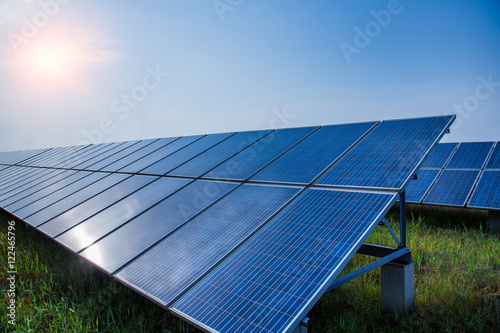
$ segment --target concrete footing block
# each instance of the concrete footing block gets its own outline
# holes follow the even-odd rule
[[[381,301],[384,312],[392,314],[404,315],[413,310],[415,297],[414,278],[414,262],[406,263],[407,264],[390,262],[390,263],[383,265],[381,269]]]
[[[500,233],[500,211],[489,211],[488,214],[488,218],[489,228],[490,232],[495,233]]]

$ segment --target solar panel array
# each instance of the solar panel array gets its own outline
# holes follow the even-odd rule
[[[415,180],[411,182],[407,188],[406,197],[406,202],[448,206],[465,207],[493,210],[500,210],[500,144],[496,142],[469,142],[467,143],[446,143],[438,144],[420,169]]]
[[[424,160],[429,151],[441,138],[454,120],[453,116],[425,118],[326,126],[179,137],[0,154],[0,206],[130,287],[198,327],[215,332],[253,331],[284,332],[293,330],[336,277],[397,199]]]

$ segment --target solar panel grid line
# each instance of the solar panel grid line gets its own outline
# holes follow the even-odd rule
[[[166,203],[168,204],[171,198],[185,189],[190,185],[196,184],[196,180],[185,186],[140,214],[140,215],[129,221],[105,236],[102,237],[91,246],[77,253],[84,256],[88,260],[94,263],[100,269],[112,275],[119,271],[138,258],[143,255],[159,242],[178,230],[181,226],[186,224],[194,218],[217,202],[242,184],[236,185],[233,188],[227,187],[221,195],[213,201],[208,201],[206,206],[196,207],[192,215],[187,218],[183,216],[183,222],[173,220],[173,229],[161,234],[156,233],[154,236],[154,241],[143,245],[145,246],[129,258],[124,258],[124,252],[114,252],[121,257],[115,265],[109,262],[96,263],[92,256],[93,247],[99,246],[99,242],[108,241],[107,237],[114,237],[116,232],[121,229],[128,228],[135,222],[137,224],[140,218],[150,213],[155,209]],[[162,223],[168,230],[170,227],[164,219]],[[126,250],[130,250],[132,244],[128,243]],[[138,239],[137,234],[136,233],[134,240]],[[87,257],[85,252],[90,252]],[[174,224],[178,222],[178,226]]]
[[[357,245],[351,248],[349,253],[349,249],[343,246],[338,246],[334,252],[338,254],[348,251],[344,259],[338,262],[330,275],[320,281],[323,282],[320,287],[315,290],[310,288],[302,289],[297,282],[309,277],[317,279],[313,272],[310,272],[305,275],[301,274],[294,270],[287,269],[285,258],[283,257],[284,253],[290,253],[298,256],[298,258],[304,258],[305,262],[304,266],[299,267],[309,267],[308,264],[312,265],[319,260],[327,260],[311,257],[304,253],[304,250],[299,247],[294,248],[287,248],[291,243],[287,243],[286,247],[280,240],[285,236],[280,236],[274,228],[280,225],[284,227],[282,235],[291,234],[295,237],[301,234],[290,229],[291,223],[295,225],[295,228],[300,228],[297,222],[288,221],[287,223],[283,223],[288,219],[286,214],[293,214],[287,210],[283,212],[271,222],[273,225],[269,224],[265,227],[266,232],[261,231],[242,247],[245,251],[241,250],[228,259],[208,276],[194,287],[182,298],[168,309],[174,314],[191,322],[197,326],[210,331],[219,332],[240,331],[244,327],[250,331],[289,331],[294,328],[301,321],[312,306],[323,293],[329,287],[340,270],[352,257],[373,229],[377,225],[379,220],[384,216],[396,199],[396,194],[389,195],[379,194],[368,194],[360,192],[353,195],[368,196],[374,195],[378,197],[382,200],[377,204],[381,209],[374,218],[365,216],[363,213],[353,213],[362,219],[370,219],[370,226],[364,230],[358,229],[360,232]],[[274,260],[275,267],[279,267],[296,279],[295,283],[287,288],[297,288],[303,291],[300,296],[303,300],[308,299],[310,303],[306,304],[302,300],[302,306],[299,310],[295,311],[295,316],[290,312],[297,304],[291,299],[284,304],[279,302],[274,304],[272,298],[265,299],[265,297],[270,297],[278,290],[270,289],[272,294],[262,294],[265,291],[258,289],[247,289],[243,295],[237,286],[228,286],[229,290],[237,290],[240,303],[245,300],[245,295],[253,297],[259,297],[263,295],[264,298],[260,299],[259,304],[266,308],[259,314],[255,317],[250,313],[240,313],[240,318],[249,318],[249,321],[239,322],[240,326],[219,327],[215,328],[210,324],[207,324],[207,320],[206,316],[202,318],[195,318],[192,314],[182,310],[183,305],[189,306],[190,301],[195,312],[201,309],[208,310],[206,302],[216,301],[214,299],[210,299],[208,295],[203,291],[201,286],[211,279],[216,279],[221,276],[222,272],[218,271],[223,267],[228,267],[232,264],[240,262],[249,263],[255,267],[250,270],[254,275],[256,271],[256,265],[264,265],[262,269],[268,272],[272,272],[268,270],[273,266],[269,266],[273,261],[269,261],[266,265],[257,257],[251,260],[247,256],[252,255],[252,251],[246,251],[253,247],[257,253],[275,253],[279,249],[283,251],[279,255],[280,261]],[[306,200],[320,192],[330,195],[335,192],[339,192],[336,195],[340,196],[339,201],[343,197],[352,195],[341,191],[331,190],[311,190],[313,194],[306,198],[303,194],[296,202],[300,201],[301,205],[305,199]],[[287,321],[288,326],[284,326],[286,323],[281,322],[282,326],[278,328],[272,328],[264,327],[264,325],[273,325],[278,321],[272,320],[279,313],[286,313],[289,318]],[[320,250],[329,252],[331,250],[327,250],[329,242],[321,242],[315,233],[309,233],[309,235],[319,241],[316,243]],[[240,305],[220,308],[221,313],[225,311],[226,321],[232,322],[227,318],[230,312],[238,317],[238,313],[234,314],[233,310]],[[266,279],[275,286],[278,283],[279,290],[286,290],[286,286],[279,281],[274,282],[274,279]],[[209,283],[212,286],[205,289],[211,294],[210,290],[217,294],[217,288]],[[270,245],[264,245],[264,243],[259,243],[259,239],[267,239],[271,242]],[[333,208],[329,205],[328,214],[334,214],[337,209]],[[251,274],[251,279],[262,279],[259,281],[265,281],[264,277],[260,278]],[[204,304],[197,303],[191,297],[196,297],[201,302],[207,300]],[[304,298],[303,293],[307,291],[308,293],[312,293],[312,298],[308,296]],[[351,238],[341,234],[340,239],[347,240]],[[234,272],[234,276],[241,277],[241,271]],[[190,296],[194,293],[199,296],[198,290],[204,294],[198,298],[198,296]],[[295,206],[289,205],[291,207],[300,209],[301,206],[296,204]],[[315,214],[308,208],[307,214]],[[227,280],[224,278],[220,283],[224,284]],[[252,306],[246,307],[242,309],[252,309]],[[296,240],[293,237],[286,240]],[[217,317],[212,321],[218,322]],[[311,207],[309,201],[307,206]],[[375,212],[378,209],[373,208]],[[302,228],[303,232],[307,230]],[[321,223],[325,223],[324,219]],[[360,198],[361,202],[364,200]],[[341,214],[339,211],[337,214]],[[236,259],[234,257],[242,259]],[[211,318],[215,315],[214,313]],[[190,297],[191,299],[186,299]]]
[[[149,174],[152,175],[160,176],[164,174],[147,173],[149,172],[145,171],[155,164],[166,159],[181,153],[182,152],[190,149],[198,144],[203,140],[207,138],[207,135],[198,135],[196,136],[189,136],[181,137],[177,140],[154,151],[147,155],[147,158],[137,160],[123,168],[118,171],[123,172],[139,173],[147,175]],[[174,146],[170,145],[174,143]]]
[[[228,179],[238,181],[238,180],[243,181],[248,181],[258,173],[287,153],[312,135],[323,126],[318,126],[312,130],[312,131],[292,145],[286,149],[279,153],[273,158],[269,161],[245,177],[240,178],[236,177],[230,177],[226,178],[218,177],[215,175],[212,177],[208,174],[214,172],[214,170],[222,166],[223,164],[229,162],[227,161],[214,168],[208,172],[203,176],[204,179],[215,180],[219,180],[223,181],[224,179]],[[252,145],[244,149],[246,150],[252,148]],[[255,183],[259,183],[259,181],[255,181]],[[277,131],[273,132],[274,133]],[[297,184],[292,184],[295,185]]]
[[[171,266],[167,270],[168,260],[163,261],[159,269],[163,271],[175,272],[179,274],[185,273],[187,275],[182,282],[176,279],[177,286],[171,288],[169,292],[162,291],[162,295],[155,294],[151,287],[148,294],[164,306],[172,305],[195,285],[214,270],[264,227],[267,223],[275,217],[304,192],[305,189],[295,186],[294,194],[290,188],[287,198],[279,198],[285,201],[277,201],[266,196],[269,201],[267,206],[261,207],[263,203],[259,201],[259,197],[255,198],[259,213],[251,217],[256,219],[253,226],[248,226],[249,220],[243,223],[244,227],[238,230],[238,242],[224,244],[228,247],[224,253],[213,254],[209,248],[201,248],[196,256],[196,260],[190,262],[193,267],[185,267],[180,271]],[[180,233],[170,238],[166,237],[151,249],[150,253],[144,253],[141,263],[128,262],[127,267],[141,267],[147,262],[158,256],[160,244],[165,249],[165,242],[179,245],[183,234],[199,239],[200,236],[211,239],[218,243],[213,232],[220,232],[220,237],[226,239],[230,235],[225,235],[218,225],[212,229],[211,224],[203,225],[202,220],[207,214],[212,216],[224,215],[218,210],[224,210],[225,202],[238,199],[243,201],[253,198],[252,191],[257,191],[261,185],[242,184],[210,207],[191,220],[190,224],[186,223]],[[117,279],[135,289],[141,289],[142,280],[138,281],[133,278],[127,278],[127,271],[124,267],[114,274]],[[285,191],[284,188],[267,185],[264,189],[270,196],[275,191]],[[176,253],[169,251],[172,261],[185,261]],[[194,228],[195,223],[202,224],[199,229],[205,231],[194,234],[189,231]],[[248,192],[242,200],[238,198],[239,192]],[[228,234],[234,235],[236,231],[232,230]],[[181,238],[177,240],[172,240],[177,236]],[[170,274],[164,278],[170,280]],[[235,223],[240,227],[241,222]],[[229,216],[224,220],[231,220]],[[164,290],[170,287],[163,286]],[[218,212],[214,212],[217,207]],[[269,209],[270,211],[262,212]],[[262,219],[262,222],[257,222]]]

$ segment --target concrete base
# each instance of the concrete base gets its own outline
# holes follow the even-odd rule
[[[296,328],[293,332],[294,333],[307,333],[308,331],[308,324],[309,318],[305,317],[301,322]]]
[[[488,218],[489,228],[490,232],[495,233],[500,233],[500,211],[489,211],[488,214]]]
[[[384,312],[393,314],[404,315],[414,308],[415,291],[414,288],[414,263],[402,264],[391,262],[382,266],[381,275],[381,301]]]

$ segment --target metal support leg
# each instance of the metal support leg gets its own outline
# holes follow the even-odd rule
[[[308,319],[307,317],[303,319],[293,332],[294,333],[307,333],[308,331],[308,325],[309,317]]]
[[[399,247],[402,248],[406,247],[407,242],[406,237],[406,208],[405,191],[404,191],[400,193],[400,232]]]

